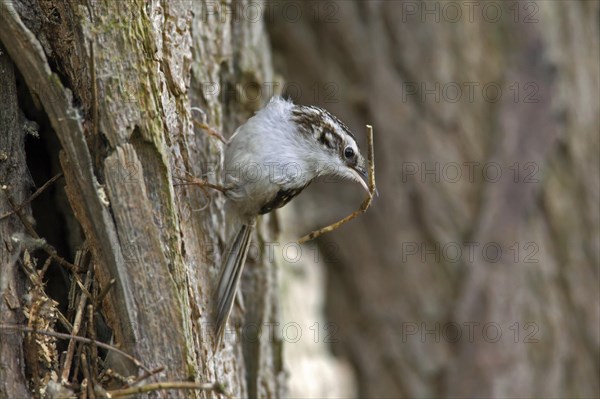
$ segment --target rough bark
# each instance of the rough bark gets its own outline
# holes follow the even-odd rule
[[[235,396],[281,397],[284,386],[278,341],[228,340],[216,355],[212,348],[212,292],[220,261],[220,250],[225,244],[223,198],[191,186],[176,186],[175,176],[185,176],[183,170],[218,181],[220,170],[220,144],[192,125],[193,118],[203,120],[201,113],[191,115],[190,105],[204,109],[209,125],[227,135],[263,103],[264,97],[252,101],[223,90],[239,83],[271,81],[270,54],[262,22],[233,18],[231,3],[206,1],[92,2],[2,1],[0,16],[0,38],[33,98],[40,104],[51,125],[40,134],[57,136],[61,146],[60,165],[65,175],[64,188],[72,214],[68,216],[80,225],[93,257],[95,284],[104,289],[115,278],[115,282],[99,309],[111,330],[113,342],[150,369],[166,367],[154,380],[220,382]],[[246,314],[235,309],[231,320],[261,324],[275,319],[273,264],[257,259],[244,275]],[[22,368],[14,368],[25,361],[16,344],[11,350],[9,371],[19,378],[2,375],[3,395],[12,396],[26,389]],[[138,368],[111,351],[107,365],[125,375],[138,375]],[[2,283],[18,277],[12,250],[3,253]],[[24,170],[22,135],[10,136],[18,148],[9,161]],[[24,200],[25,172],[10,191],[19,203]],[[20,228],[16,221],[2,233],[2,242]],[[259,240],[274,234],[268,224],[256,233]],[[1,109],[15,109],[18,103],[15,97]],[[12,268],[5,268],[5,255],[13,258]],[[18,292],[11,296],[18,307]],[[3,339],[2,350],[8,348]]]
[[[23,126],[24,122],[17,106],[17,90],[13,64],[4,48],[0,44],[0,104],[2,104],[0,115],[0,172],[0,188],[3,192],[0,197],[0,217],[11,209],[10,204],[5,192],[10,192],[13,199],[19,203],[26,198],[31,182],[22,176],[27,176],[24,147],[24,143],[26,131]],[[19,273],[21,246],[12,240],[13,235],[23,234],[25,230],[16,215],[0,219],[0,324],[15,324],[23,322],[23,316],[20,311],[20,298],[24,293],[25,282],[23,274]],[[9,392],[19,397],[27,397],[26,380],[24,366],[23,339],[21,335],[10,331],[0,330],[0,357],[2,361],[0,368],[0,396],[7,397]]]
[[[294,87],[319,89],[303,91],[298,100],[327,107],[345,121],[362,138],[365,123],[374,125],[379,197],[365,217],[321,240],[321,245],[335,240],[337,251],[328,269],[327,318],[339,327],[334,352],[351,361],[357,374],[360,397],[591,397],[599,396],[600,349],[598,271],[600,244],[598,136],[599,116],[599,11],[598,2],[503,2],[476,3],[473,14],[462,2],[449,2],[462,9],[460,18],[442,2],[341,2],[307,3],[301,14],[277,12],[269,25],[276,64]],[[325,183],[307,206],[298,200],[293,206],[308,219],[315,208],[311,226],[345,213],[351,201],[360,202],[353,192]],[[502,10],[500,19],[491,11]]]

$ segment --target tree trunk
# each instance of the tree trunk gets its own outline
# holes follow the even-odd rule
[[[190,185],[176,185],[187,173],[218,182],[221,170],[221,145],[202,129],[194,129],[193,120],[204,121],[227,136],[267,99],[236,96],[237,85],[272,81],[269,47],[262,23],[234,18],[231,2],[194,1],[162,2],[94,2],[0,1],[0,40],[8,51],[0,56],[2,99],[0,106],[0,157],[0,182],[18,206],[26,199],[29,185],[25,155],[30,168],[63,173],[49,208],[62,213],[65,226],[48,226],[53,233],[43,237],[59,251],[46,276],[63,275],[62,285],[47,284],[45,292],[57,292],[58,310],[77,310],[66,303],[70,282],[92,276],[89,291],[94,298],[108,289],[103,301],[95,303],[78,290],[81,303],[91,305],[96,317],[83,316],[79,336],[108,333],[106,341],[135,357],[147,370],[165,369],[142,382],[173,381],[220,382],[233,396],[280,397],[285,387],[278,340],[227,340],[215,355],[212,345],[212,293],[225,240],[223,198]],[[37,373],[23,356],[22,335],[7,327],[23,323],[25,285],[31,284],[20,271],[25,244],[15,245],[10,238],[24,230],[16,213],[1,220],[2,238],[0,286],[2,316],[0,397],[22,397],[29,389],[35,397],[48,392],[48,385],[30,383]],[[235,308],[230,321],[262,325],[276,320],[274,265],[265,258],[250,261],[243,279],[246,314]],[[72,373],[66,372],[74,392],[88,384],[112,390],[120,384],[101,384],[97,375],[86,375],[86,367],[97,367],[90,360],[92,346],[78,342]],[[24,118],[16,118],[20,109],[39,124],[40,143],[34,143],[50,160],[28,158],[24,150]],[[108,352],[103,370],[111,369],[127,377],[144,374],[136,364],[114,351]],[[74,253],[81,248],[90,249],[89,274],[58,270],[58,257],[75,264]],[[260,243],[274,234],[270,223],[257,229]],[[64,376],[64,353],[51,380]],[[0,213],[10,212],[14,208],[2,197]],[[158,396],[183,395],[174,391],[158,390]],[[107,326],[92,333],[94,320]],[[37,219],[39,231],[47,226],[42,217]],[[204,111],[191,113],[190,104]],[[19,100],[15,94],[16,83],[20,84]],[[57,136],[61,148],[51,145]],[[11,74],[13,62],[19,76]],[[31,250],[43,257],[37,246]]]
[[[27,176],[24,146],[26,130],[23,126],[24,122],[17,105],[17,89],[13,64],[4,48],[0,44],[0,102],[1,106],[0,123],[0,188],[3,192],[0,198],[0,218],[11,207],[4,191],[8,189],[7,183],[11,182],[10,191],[12,199],[20,204],[26,197],[30,182],[23,176]],[[0,288],[0,324],[18,324],[24,321],[23,315],[19,312],[20,298],[25,292],[24,288],[25,284],[24,277],[19,271],[21,247],[12,241],[12,236],[24,233],[25,227],[15,218],[3,218],[0,222]],[[26,384],[23,367],[23,338],[18,334],[0,330],[0,356],[2,363],[0,370],[0,395],[8,398],[7,392],[19,397],[27,396]]]
[[[366,122],[374,126],[379,196],[366,215],[321,240],[321,246],[340,249],[330,256],[327,282],[327,319],[338,327],[333,352],[353,363],[361,397],[596,397],[600,396],[599,272],[599,77],[599,11],[598,2],[442,2],[342,2],[308,3],[297,12],[277,12],[269,25],[274,57],[290,82],[287,90],[301,102],[326,106],[362,138]],[[293,203],[299,213],[314,208],[312,226],[344,214],[352,200],[361,203],[352,190],[341,191],[338,185],[323,184],[314,191],[311,204]],[[282,3],[278,9],[298,10],[298,2]]]

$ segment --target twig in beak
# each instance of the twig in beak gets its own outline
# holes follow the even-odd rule
[[[368,135],[368,151],[367,155],[368,159],[368,186],[357,171],[353,171],[359,176],[359,181],[367,191],[369,195],[363,202],[358,210],[335,223],[314,231],[300,238],[298,241],[301,244],[314,239],[324,234],[332,231],[363,213],[370,207],[374,193],[378,193],[376,186],[375,177],[374,146],[373,141],[373,129],[371,125],[367,125]]]

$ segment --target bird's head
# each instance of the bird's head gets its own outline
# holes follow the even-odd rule
[[[312,152],[314,161],[319,163],[319,175],[339,176],[359,183],[369,194],[367,168],[366,161],[360,152],[356,139],[347,126],[336,117],[322,108],[311,106],[295,105],[292,109],[292,121],[296,124],[300,138],[310,143],[310,151]]]

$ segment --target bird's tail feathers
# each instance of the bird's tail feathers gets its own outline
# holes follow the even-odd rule
[[[241,275],[248,251],[250,242],[253,225],[247,224],[242,224],[233,241],[230,248],[226,251],[219,278],[217,289],[215,293],[217,303],[216,316],[216,334],[215,349],[220,344],[231,311],[233,306]]]

